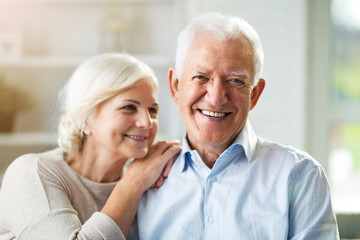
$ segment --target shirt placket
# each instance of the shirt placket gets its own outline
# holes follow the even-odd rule
[[[205,165],[200,157],[197,152],[193,152],[192,154],[194,162],[196,163],[197,167],[198,174],[200,174],[202,181],[202,188],[204,196],[203,197],[203,223],[204,229],[203,236],[203,240],[216,239],[217,219],[216,209],[211,195],[212,193],[213,186],[218,180],[216,175]]]
[[[218,217],[219,217],[216,210],[216,203],[214,203],[214,197],[212,196],[214,192],[213,189],[217,181],[217,177],[214,174],[210,173],[207,177],[205,182],[204,197],[204,239],[208,240],[209,239],[216,239],[217,237],[216,229],[218,229]]]

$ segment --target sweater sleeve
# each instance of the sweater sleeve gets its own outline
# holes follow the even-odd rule
[[[0,239],[2,234],[12,234],[15,239],[62,239],[83,239],[102,240],[125,239],[119,227],[111,218],[104,214],[99,212],[94,212],[88,220],[82,225],[76,210],[72,206],[69,197],[61,183],[56,184],[54,179],[49,180],[51,188],[51,195],[49,200],[48,185],[46,192],[44,188],[44,180],[39,177],[37,159],[31,155],[24,155],[13,162],[7,170],[4,176],[0,194],[0,221],[3,229],[6,229],[7,233],[0,232]],[[50,201],[55,196],[57,197],[55,207]]]

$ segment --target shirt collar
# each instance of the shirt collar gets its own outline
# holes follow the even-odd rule
[[[257,143],[257,137],[249,121],[247,121],[245,125],[241,131],[238,135],[233,143],[230,147],[232,147],[234,145],[240,145],[243,149],[246,157],[248,161],[251,161],[255,151]]]
[[[257,142],[257,137],[249,121],[247,121],[245,125],[234,141],[224,152],[229,149],[231,148],[235,148],[240,147],[242,148],[248,161],[251,161],[255,151]],[[191,149],[188,143],[186,135],[183,137],[182,144],[182,150],[179,156],[180,158],[180,171],[186,171],[188,167],[192,164],[191,157],[192,154],[198,154],[196,150],[191,150]]]
[[[180,156],[180,170],[181,172],[186,171],[189,166],[191,163],[191,152],[197,150],[191,150],[191,149],[188,143],[186,135],[183,137],[182,144],[182,150],[179,156]]]

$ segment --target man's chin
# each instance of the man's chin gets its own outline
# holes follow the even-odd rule
[[[197,147],[204,148],[224,148],[224,150],[230,145],[233,140],[229,139],[229,136],[224,134],[225,133],[218,134],[210,133],[212,134],[201,133],[203,134],[199,134],[195,137],[190,136],[190,138],[188,134],[188,141],[192,148],[199,148]],[[191,143],[195,143],[196,144],[191,144]]]

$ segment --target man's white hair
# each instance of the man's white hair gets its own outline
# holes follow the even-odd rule
[[[221,40],[235,39],[244,36],[249,40],[255,57],[254,62],[254,83],[256,83],[260,77],[263,67],[264,55],[259,36],[252,26],[243,19],[239,17],[231,16],[226,16],[219,13],[205,13],[193,19],[183,31],[179,34],[177,42],[176,57],[175,70],[178,77],[180,78],[182,73],[183,67],[190,47],[197,33],[205,31],[211,32],[216,37]]]

